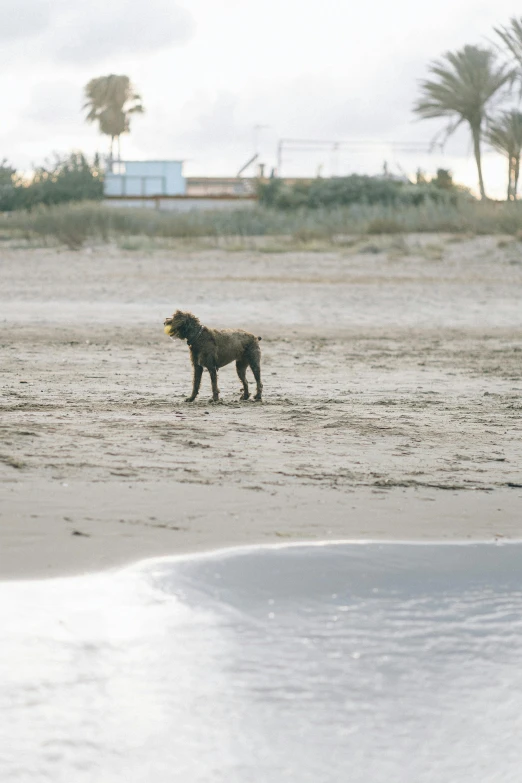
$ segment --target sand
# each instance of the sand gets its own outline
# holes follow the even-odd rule
[[[13,579],[60,575],[117,566],[140,558],[240,544],[290,540],[359,539],[415,540],[521,538],[522,526],[522,244],[490,237],[413,236],[355,240],[335,250],[272,252],[277,246],[236,250],[177,246],[133,251],[98,245],[76,253],[53,248],[8,248],[1,249],[0,322],[1,381],[0,468],[0,577]],[[240,384],[232,364],[219,372],[223,404],[210,405],[210,381],[205,374],[199,399],[191,405],[184,402],[192,382],[187,346],[163,335],[162,320],[177,307],[191,309],[209,326],[241,326],[262,336],[264,403],[239,402]]]

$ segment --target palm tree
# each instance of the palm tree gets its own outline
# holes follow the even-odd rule
[[[522,113],[515,110],[502,112],[499,118],[489,123],[485,136],[489,144],[508,159],[508,179],[507,200],[516,200],[517,196],[518,184],[522,146]]]
[[[478,173],[481,198],[486,198],[482,173],[481,154],[482,129],[490,102],[500,89],[513,80],[514,70],[503,64],[497,65],[495,54],[488,49],[468,45],[459,51],[446,53],[441,60],[432,62],[429,69],[435,78],[421,83],[422,97],[414,107],[414,111],[423,119],[447,117],[450,121],[446,131],[446,138],[450,135],[463,123],[468,123],[472,135],[473,147]]]
[[[519,69],[522,69],[522,18],[518,19],[516,17],[512,17],[508,26],[506,27],[494,28],[494,30],[499,36],[511,55],[513,59],[517,62]]]
[[[110,136],[110,158],[112,162],[114,139],[117,139],[118,151],[118,161],[120,157],[120,135],[130,131],[130,115],[134,113],[143,113],[144,109],[141,101],[141,97],[135,90],[128,76],[110,74],[112,75],[94,78],[85,87],[86,102],[83,108],[88,110],[86,118],[88,122],[98,121],[100,132]]]

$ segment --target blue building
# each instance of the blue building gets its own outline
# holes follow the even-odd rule
[[[182,171],[183,161],[113,161],[109,164],[105,174],[104,187],[104,195],[108,197],[143,197],[166,196],[178,196],[186,194],[186,182]]]

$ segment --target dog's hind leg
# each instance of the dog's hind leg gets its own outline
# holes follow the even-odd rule
[[[193,370],[193,388],[191,396],[187,398],[187,402],[191,402],[195,400],[199,392],[203,371],[203,367],[199,365],[195,364]]]
[[[260,351],[250,352],[249,359],[249,364],[255,377],[257,389],[256,390],[256,394],[253,399],[257,401],[261,401],[262,397],[262,393],[263,385],[261,381],[260,356]]]
[[[248,383],[246,377],[246,370],[248,366],[248,360],[243,358],[236,362],[236,368],[238,376],[242,383],[243,387],[243,393],[240,399],[245,400],[249,399],[250,395],[248,387]]]
[[[217,370],[216,366],[211,368],[208,368],[211,379],[213,399],[214,403],[219,401],[219,391],[217,379]]]

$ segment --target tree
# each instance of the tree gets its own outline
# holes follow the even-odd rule
[[[504,111],[496,120],[490,121],[485,136],[488,143],[499,152],[508,158],[508,177],[507,200],[516,200],[517,196],[518,184],[522,146],[522,113],[516,110]]]
[[[18,209],[31,209],[40,205],[48,205],[77,201],[98,200],[103,198],[103,177],[98,154],[90,162],[82,152],[72,152],[64,156],[55,155],[54,159],[46,161],[44,165],[36,167],[31,178],[21,177],[5,160],[0,163],[0,211],[10,211]]]
[[[110,136],[110,160],[113,161],[113,153],[114,139],[117,139],[118,155],[118,161],[121,157],[120,140],[120,134],[130,132],[130,115],[134,113],[143,113],[144,111],[140,96],[132,85],[128,76],[111,74],[111,75],[94,78],[85,87],[86,102],[83,108],[88,110],[86,118],[88,122],[98,122],[101,133]]]
[[[446,53],[441,60],[435,61],[428,68],[435,78],[421,82],[422,96],[413,108],[422,120],[445,117],[450,120],[446,130],[446,139],[463,123],[467,123],[471,132],[474,153],[478,174],[481,198],[486,198],[483,179],[481,157],[481,143],[483,126],[492,99],[500,89],[513,81],[514,75],[513,69],[503,64],[497,64],[495,54],[488,49],[468,45],[459,51]]]
[[[443,190],[453,191],[455,187],[452,174],[449,170],[440,168],[436,171],[436,176],[431,181],[433,185]]]
[[[16,201],[16,187],[19,182],[16,170],[8,163],[7,159],[4,158],[0,163],[0,211],[4,212],[13,209]]]
[[[23,206],[32,207],[41,204],[49,205],[72,201],[94,200],[101,199],[103,195],[103,183],[101,175],[99,156],[95,156],[92,164],[82,152],[72,152],[65,156],[55,155],[53,160],[49,160],[43,165],[36,168],[30,182],[19,192],[23,197]]]
[[[522,75],[522,18],[518,19],[516,17],[512,17],[508,26],[493,29],[499,36],[518,66],[519,72],[519,79]]]
[[[0,187],[11,186],[14,184],[14,179],[16,174],[16,170],[8,162],[5,158],[0,162]]]

